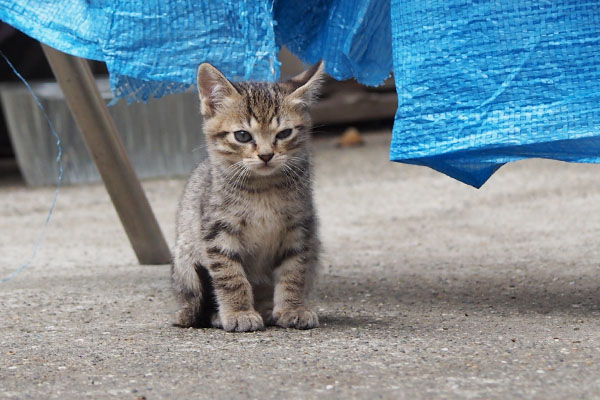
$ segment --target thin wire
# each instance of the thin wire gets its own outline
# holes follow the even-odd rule
[[[59,191],[62,181],[63,176],[62,153],[62,147],[60,138],[40,101],[29,84],[16,69],[0,49],[0,54],[12,70],[15,75],[20,79],[27,88],[42,112],[55,139],[58,152],[56,160],[58,166],[59,172],[58,180],[53,200],[48,212],[44,225],[29,259],[16,270],[4,278],[0,279],[0,284],[5,283],[16,276],[31,265],[40,247],[46,232],[46,229],[49,223],[57,202]]]

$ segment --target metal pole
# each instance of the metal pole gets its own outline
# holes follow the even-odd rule
[[[129,160],[115,125],[99,92],[88,64],[86,60],[63,53],[46,45],[42,44],[45,55],[63,92],[71,112],[93,158],[138,259],[141,264],[167,264],[171,259],[170,251],[134,170]]]

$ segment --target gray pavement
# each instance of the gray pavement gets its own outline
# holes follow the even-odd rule
[[[271,328],[261,333],[233,334],[215,330],[180,329],[169,326],[175,306],[169,288],[169,269],[165,266],[139,266],[102,185],[64,187],[41,249],[32,266],[0,288],[0,399],[91,398],[148,399],[177,398],[228,399],[262,398],[505,399],[600,399],[600,167],[536,160],[505,166],[479,191],[425,168],[387,162],[389,133],[367,135],[366,147],[338,150],[327,138],[316,142],[316,196],[325,251],[322,273],[313,299],[323,324],[316,330],[300,331]],[[53,188],[32,189],[12,183],[0,186],[0,277],[9,274],[30,255],[52,197]],[[184,180],[163,180],[143,183],[170,244],[174,236],[174,213]]]

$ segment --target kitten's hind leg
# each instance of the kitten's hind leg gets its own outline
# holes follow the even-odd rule
[[[211,323],[212,327],[220,329],[223,329],[223,326],[221,322],[219,314],[216,311],[212,316],[212,321]]]
[[[182,305],[175,315],[175,320],[172,325],[183,328],[188,328],[193,327],[197,328],[202,327],[201,317],[202,313],[202,297],[197,297],[187,296],[183,299],[182,296],[178,296],[179,300]]]
[[[174,325],[185,328],[192,327],[198,328],[211,326],[211,318],[216,308],[213,296],[211,279],[206,269],[198,263],[193,263],[191,257],[182,257],[176,253],[172,268],[173,287],[181,307],[176,315]]]

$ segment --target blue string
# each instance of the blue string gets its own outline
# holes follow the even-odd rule
[[[0,280],[0,284],[7,282],[31,265],[41,245],[56,204],[63,176],[62,153],[62,147],[60,138],[40,101],[29,84],[16,69],[0,49],[0,54],[12,70],[15,75],[21,80],[33,97],[37,105],[40,109],[49,126],[53,136],[55,137],[58,154],[56,160],[59,170],[58,180],[53,200],[47,215],[44,225],[33,250],[31,257],[15,271]]]

